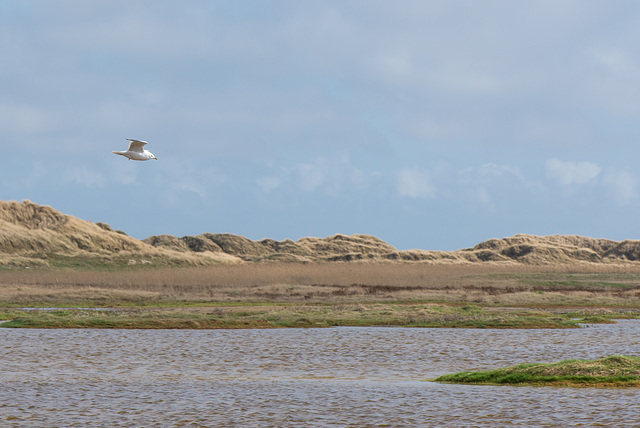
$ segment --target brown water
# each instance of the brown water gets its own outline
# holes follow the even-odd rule
[[[640,389],[583,389],[447,385],[419,380],[462,370],[488,369],[526,362],[550,362],[570,358],[593,358],[617,354],[640,355],[640,321],[622,321],[616,325],[602,325],[572,330],[489,330],[381,328],[290,329],[275,330],[50,330],[0,329],[0,427],[171,427],[175,426],[258,427],[548,427],[590,426],[623,427],[640,426]]]

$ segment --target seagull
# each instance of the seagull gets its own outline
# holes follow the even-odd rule
[[[158,159],[151,152],[143,148],[147,143],[146,141],[142,141],[133,139],[129,139],[125,139],[131,142],[130,143],[127,151],[113,151],[112,153],[126,157],[130,160],[144,161],[152,159]]]

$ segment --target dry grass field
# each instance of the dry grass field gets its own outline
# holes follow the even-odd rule
[[[539,327],[571,327],[578,320],[605,321],[610,318],[637,316],[640,305],[640,267],[617,265],[574,265],[546,266],[483,264],[345,263],[291,264],[225,264],[211,267],[161,269],[140,267],[117,271],[29,270],[0,271],[0,318],[20,320],[5,326],[184,328],[230,328],[350,325],[381,325],[526,328]],[[26,307],[111,308],[115,311],[66,310],[56,313],[41,311],[23,311]]]
[[[120,306],[124,304],[149,305],[184,303],[200,304],[261,303],[315,303],[412,302],[466,303],[503,306],[607,306],[640,307],[640,265],[567,265],[549,266],[482,264],[452,264],[364,263],[276,264],[244,264],[189,268],[139,268],[116,271],[32,270],[0,271],[0,306],[11,306],[31,304],[58,306],[63,305]]]

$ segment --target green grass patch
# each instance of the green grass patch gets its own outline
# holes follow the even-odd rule
[[[520,286],[530,288],[535,291],[563,291],[570,290],[601,291],[621,289],[632,289],[640,287],[640,274],[635,272],[615,273],[569,273],[550,272],[546,273],[505,273],[490,274],[486,277],[494,280],[514,282]]]
[[[181,267],[185,265],[171,260],[149,257],[141,258],[136,256],[126,257],[115,257],[105,258],[73,255],[47,254],[43,259],[47,261],[50,270],[65,270],[91,272],[115,272],[142,271],[156,269],[160,267]],[[129,263],[132,259],[135,263],[133,264]]]
[[[640,386],[640,357],[617,355],[594,360],[567,360],[559,362],[545,364],[541,363],[523,364],[507,368],[494,370],[473,372],[463,372],[441,376],[434,380],[438,382],[471,384],[510,385],[557,386],[577,386],[636,387]]]
[[[189,329],[210,328],[275,328],[298,327],[363,326],[432,327],[465,328],[576,328],[581,322],[611,322],[608,317],[570,314],[561,314],[532,310],[491,310],[472,305],[456,306],[415,304],[411,305],[374,304],[307,305],[235,305],[160,307],[123,307],[106,310],[89,310],[80,308],[52,310],[34,310],[6,309],[0,313],[0,319],[12,321],[0,324],[1,327],[44,328],[183,328]]]

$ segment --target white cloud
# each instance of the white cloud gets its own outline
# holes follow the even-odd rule
[[[71,182],[88,187],[104,187],[107,181],[106,177],[101,173],[83,166],[81,167],[77,167],[66,170],[63,179],[66,182]]]
[[[208,168],[194,169],[192,162],[175,159],[168,159],[158,162],[164,162],[162,171],[154,185],[158,186],[167,202],[174,205],[178,205],[187,194],[195,194],[201,199],[207,199],[209,192],[228,180],[227,176],[214,168]]]
[[[206,189],[205,185],[201,182],[191,177],[184,177],[180,179],[175,181],[171,184],[170,189],[178,193],[191,192],[197,194],[199,197],[204,198],[206,197]]]
[[[502,177],[508,175],[515,177],[519,179],[524,179],[518,167],[511,165],[500,165],[492,163],[484,164],[477,168],[477,172],[480,176],[485,177]]]
[[[34,105],[2,103],[0,105],[0,127],[3,133],[14,133],[24,135],[30,135],[50,132],[58,129],[60,120],[55,111]]]
[[[367,187],[366,186],[369,178],[367,174],[359,169],[355,168],[350,172],[349,177],[350,181],[358,188],[362,189]],[[371,175],[379,175],[375,173]]]
[[[639,182],[638,177],[629,171],[625,169],[606,174],[604,178],[604,183],[608,190],[610,196],[620,205],[628,205],[639,198],[638,188]]]
[[[406,196],[416,199],[420,198],[425,199],[435,198],[437,192],[437,188],[432,179],[428,170],[420,170],[416,168],[412,168],[410,169],[404,169],[398,172],[397,177],[397,187],[398,193],[402,196]]]
[[[36,186],[44,177],[46,171],[44,166],[41,161],[35,161],[30,172],[28,172],[24,178],[24,184],[29,187]]]
[[[180,204],[184,197],[188,194],[196,194],[202,201],[206,199],[211,185],[223,183],[226,179],[226,177],[222,175],[212,175],[206,173],[202,174],[198,174],[195,176],[187,175],[178,177],[167,183],[163,193],[164,198],[169,204],[174,205]]]
[[[545,175],[548,179],[559,182],[562,186],[568,186],[574,184],[586,184],[595,180],[602,170],[597,164],[590,162],[582,162],[562,161],[556,158],[546,160],[544,167],[545,169]]]
[[[615,49],[611,50],[603,50],[594,53],[595,61],[607,72],[617,76],[630,74],[637,78],[639,69],[637,62],[631,53],[620,49]]]
[[[334,158],[318,157],[312,162],[299,162],[291,167],[280,167],[272,164],[267,165],[272,169],[271,173],[258,178],[256,182],[263,192],[268,193],[278,188],[284,187],[288,184],[292,185],[302,191],[307,193],[321,191],[333,196],[342,190],[352,188],[363,189],[369,186],[371,179],[380,175],[378,172],[364,172],[360,169],[353,166],[349,156],[345,154],[339,154]]]
[[[403,84],[406,80],[414,78],[414,73],[411,55],[395,52],[390,54],[380,54],[376,65],[381,76],[383,78],[389,79],[389,81]]]
[[[319,187],[324,184],[327,179],[329,166],[324,158],[319,157],[314,164],[304,163],[298,163],[294,168],[295,174],[297,178],[297,182],[300,189],[306,192],[310,192],[314,191]]]
[[[472,200],[478,202],[486,208],[492,211],[496,209],[491,190],[521,188],[531,188],[535,185],[526,179],[518,167],[512,165],[504,164],[487,163],[476,167],[466,168],[458,172],[459,178],[459,183],[461,187],[459,193],[466,195]]]
[[[15,170],[9,169],[9,165],[5,165],[4,167],[0,172],[5,174],[0,175],[0,187],[3,190],[11,190],[29,188],[36,188],[41,186],[42,182],[46,180],[45,176],[47,172],[42,161],[34,161],[31,168],[25,167],[19,167]]]
[[[485,186],[479,186],[476,190],[475,195],[475,199],[478,201],[490,211],[494,211],[496,207],[489,192]]]
[[[264,176],[257,179],[256,181],[259,186],[264,193],[269,193],[279,187],[282,181],[277,177],[273,176]]]
[[[136,164],[132,162],[122,162],[122,159],[117,159],[117,162],[113,162],[111,165],[112,171],[112,175],[113,179],[116,183],[125,184],[125,185],[134,183],[136,181],[138,174],[138,169]]]

